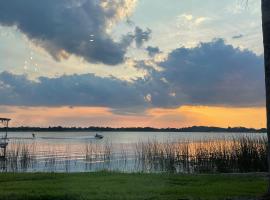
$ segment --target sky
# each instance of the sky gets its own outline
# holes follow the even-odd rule
[[[12,118],[12,126],[100,126],[123,127],[149,126],[154,127],[183,127],[197,125],[226,127],[231,126],[241,126],[258,128],[265,127],[265,103],[262,38],[260,4],[260,0],[220,0],[170,0],[166,1],[162,0],[64,0],[60,1],[50,0],[45,1],[27,0],[0,1],[0,116]]]

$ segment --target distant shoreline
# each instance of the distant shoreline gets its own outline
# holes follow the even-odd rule
[[[100,127],[93,127],[95,126],[87,127],[64,127],[59,126],[55,127],[46,127],[48,128],[40,127],[10,127],[8,130],[11,132],[226,132],[231,133],[229,132],[250,133],[266,133],[266,128],[257,129],[253,128],[239,127],[232,127],[224,128],[218,127],[196,126],[180,128],[164,128],[142,127],[132,127],[122,128]],[[5,131],[5,128],[0,128],[0,131]]]

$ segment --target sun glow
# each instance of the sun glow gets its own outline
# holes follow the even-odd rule
[[[17,107],[1,106],[0,109],[5,112],[5,116],[12,118],[12,126],[59,126],[57,125],[65,126],[100,126],[123,127],[132,127],[137,126],[143,127],[147,126],[160,128],[163,127],[182,127],[198,125],[207,126],[231,127],[236,126],[241,126],[259,128],[265,127],[266,116],[264,107],[245,108],[225,107],[199,106],[183,106],[175,109],[155,108],[149,109],[142,113],[131,115],[127,115],[119,113],[114,113],[112,109],[104,107],[25,107]]]

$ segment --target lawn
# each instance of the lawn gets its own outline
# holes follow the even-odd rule
[[[266,191],[267,182],[265,176],[253,175],[187,175],[165,174],[129,174],[119,173],[99,172],[97,173],[76,173],[72,174],[38,173],[6,173],[0,174],[0,199],[24,200],[29,199],[49,200],[52,199],[62,200],[66,199],[79,200],[83,199],[108,200],[120,200],[124,199],[133,200],[144,200],[148,199],[157,200],[204,199],[224,199],[240,197],[254,197],[259,196]]]

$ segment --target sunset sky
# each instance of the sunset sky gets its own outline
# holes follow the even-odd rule
[[[265,101],[263,67],[263,52],[261,26],[260,0],[243,1],[239,0],[111,0],[48,0],[44,1],[30,0],[9,0],[0,2],[0,117],[11,117],[13,126],[101,126],[124,127],[146,126],[159,127],[182,127],[196,125],[227,126],[265,127]]]

